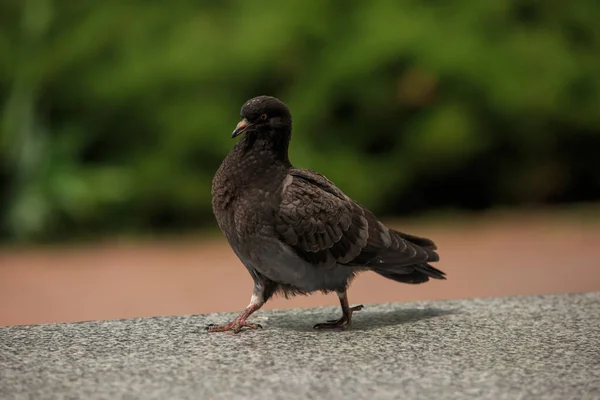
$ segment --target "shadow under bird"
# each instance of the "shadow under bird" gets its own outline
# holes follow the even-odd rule
[[[224,160],[215,175],[212,186],[212,206],[217,222],[233,250],[252,276],[254,287],[250,302],[244,311],[231,322],[224,325],[211,325],[207,327],[208,332],[240,331],[244,328],[257,329],[260,325],[247,322],[247,317],[262,307],[276,292],[288,296],[319,291],[326,293],[334,291],[338,294],[343,316],[338,320],[317,324],[314,329],[343,329],[350,325],[353,311],[361,310],[363,306],[349,307],[347,287],[358,272],[372,271],[391,280],[411,284],[426,283],[430,278],[445,279],[445,273],[428,264],[439,260],[434,242],[428,239],[407,234],[388,228],[369,211],[346,195],[324,176],[314,171],[296,168],[289,162],[288,151],[292,130],[292,118],[289,108],[278,99],[268,96],[259,96],[246,101],[241,110],[241,120],[233,131],[232,138],[243,135]]]

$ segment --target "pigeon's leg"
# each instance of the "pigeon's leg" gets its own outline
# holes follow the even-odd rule
[[[219,332],[232,331],[235,333],[239,333],[244,328],[257,329],[263,327],[259,324],[253,324],[246,321],[250,315],[261,308],[265,302],[263,289],[255,286],[255,289],[249,304],[242,313],[235,318],[232,322],[222,325],[217,325],[211,324],[205,329],[209,332]]]
[[[315,325],[313,329],[345,329],[349,327],[351,323],[352,315],[353,311],[359,311],[363,309],[363,305],[353,306],[355,307],[350,307],[348,302],[347,295],[346,291],[336,291],[339,298],[343,314],[341,319],[337,320],[329,321],[325,323],[320,323]]]

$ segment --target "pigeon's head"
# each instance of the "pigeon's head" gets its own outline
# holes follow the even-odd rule
[[[241,115],[242,119],[237,125],[232,134],[232,139],[243,133],[252,132],[280,132],[290,134],[292,121],[291,114],[287,106],[275,97],[267,96],[258,96],[247,101],[241,108]]]

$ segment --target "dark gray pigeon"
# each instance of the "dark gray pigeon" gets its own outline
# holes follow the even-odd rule
[[[387,228],[368,210],[351,199],[320,173],[296,168],[289,162],[288,151],[292,128],[292,115],[284,103],[274,97],[260,96],[247,101],[241,109],[241,120],[233,132],[232,138],[244,134],[224,160],[214,178],[212,188],[212,205],[218,224],[236,254],[248,270],[255,283],[250,303],[242,313],[230,323],[218,326],[213,324],[206,329],[211,332],[232,331],[237,333],[244,327],[255,329],[261,326],[247,322],[247,318],[278,292],[286,297],[318,291],[337,293],[342,307],[342,317],[338,320],[315,325],[316,329],[347,328],[350,324],[353,311],[361,310],[362,306],[349,307],[346,290],[357,272],[372,271],[394,281],[412,284],[427,282],[429,278],[445,279],[444,273],[428,264],[439,260],[435,245],[431,240],[403,233]]]

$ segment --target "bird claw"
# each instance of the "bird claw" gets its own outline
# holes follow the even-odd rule
[[[262,325],[258,324],[249,323],[245,321],[235,321],[235,320],[230,323],[221,325],[210,324],[204,329],[210,333],[217,332],[222,332],[231,331],[236,334],[242,331],[243,328],[247,328],[255,330],[258,329],[263,329]]]
[[[362,310],[365,307],[362,305],[357,305],[349,309],[349,316],[344,316],[337,320],[329,320],[325,323],[321,323],[314,325],[313,329],[319,329],[317,330],[326,329],[345,329],[349,327],[351,320],[351,316],[353,312]]]
[[[338,320],[332,320],[325,323],[320,323],[316,324],[313,328],[317,330],[338,329],[347,329],[350,325],[350,321],[347,317],[343,317]]]

